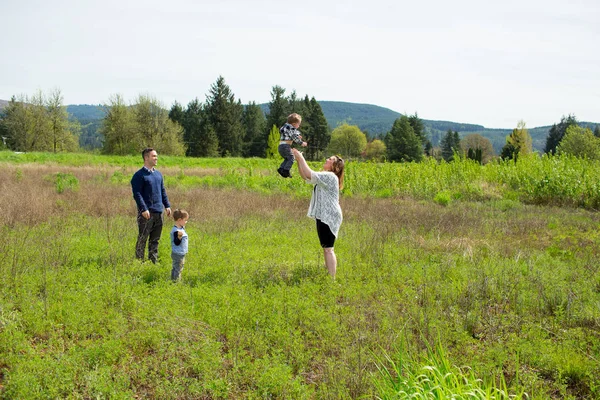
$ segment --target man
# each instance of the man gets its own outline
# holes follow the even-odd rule
[[[161,173],[155,169],[158,159],[157,152],[152,148],[147,148],[142,151],[142,155],[144,162],[144,166],[134,174],[131,180],[131,184],[134,198],[136,202],[138,211],[137,219],[139,232],[136,245],[136,258],[144,261],[144,253],[147,241],[148,243],[148,258],[155,264],[158,258],[158,246],[163,224],[163,211],[166,210],[167,217],[171,215],[171,210],[169,201],[165,190],[163,177]]]

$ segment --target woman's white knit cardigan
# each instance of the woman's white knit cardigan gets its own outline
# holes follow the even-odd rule
[[[342,221],[342,211],[339,202],[339,182],[338,178],[333,172],[327,171],[316,172],[312,170],[311,178],[305,181],[315,185],[315,190],[313,191],[307,216],[319,220],[328,225],[332,233],[337,237]]]

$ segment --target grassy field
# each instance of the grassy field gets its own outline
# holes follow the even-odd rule
[[[325,271],[313,221],[306,217],[311,188],[297,178],[284,180],[276,174],[276,160],[158,158],[172,205],[190,211],[190,248],[181,284],[171,284],[167,221],[160,246],[160,264],[140,263],[133,258],[137,226],[129,182],[142,157],[107,157],[95,155],[14,154],[0,151],[0,230],[0,399],[67,398],[258,399],[431,398],[571,398],[600,398],[600,266],[599,165],[574,159],[527,159],[522,162],[481,166],[466,161],[452,164],[348,164],[347,185],[341,200],[344,218],[336,248],[339,275],[334,282]]]

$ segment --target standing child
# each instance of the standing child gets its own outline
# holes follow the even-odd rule
[[[178,209],[173,212],[173,217],[175,221],[175,225],[172,229],[170,234],[172,250],[171,257],[172,255],[172,264],[171,279],[176,282],[180,280],[185,260],[185,256],[188,251],[188,236],[185,230],[185,226],[189,218],[188,212],[182,209]]]
[[[294,162],[294,157],[292,153],[292,143],[295,142],[304,147],[308,146],[306,142],[302,141],[302,137],[298,129],[303,118],[297,113],[293,113],[288,116],[287,121],[280,129],[280,140],[278,148],[278,152],[284,159],[277,171],[283,178],[291,178],[290,171]]]

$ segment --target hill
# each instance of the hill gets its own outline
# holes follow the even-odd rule
[[[391,128],[395,120],[403,114],[387,108],[369,104],[354,103],[334,101],[318,101],[329,124],[332,129],[343,123],[356,125],[370,137],[377,137],[382,138]],[[441,140],[448,130],[457,131],[461,137],[471,134],[479,134],[487,138],[492,142],[495,152],[499,154],[506,141],[506,137],[512,132],[512,128],[508,129],[489,129],[481,125],[458,122],[423,119],[423,122],[426,132],[434,146],[439,146]],[[85,148],[97,148],[101,146],[101,138],[98,129],[105,112],[101,105],[84,105],[67,105],[67,112],[82,124],[81,146]],[[531,135],[534,150],[543,151],[548,133],[551,125],[527,129]],[[587,127],[593,130],[600,123],[588,122],[580,122],[580,126]],[[268,113],[268,104],[264,103],[259,105],[264,113]],[[0,110],[9,103],[5,100],[0,100]]]

